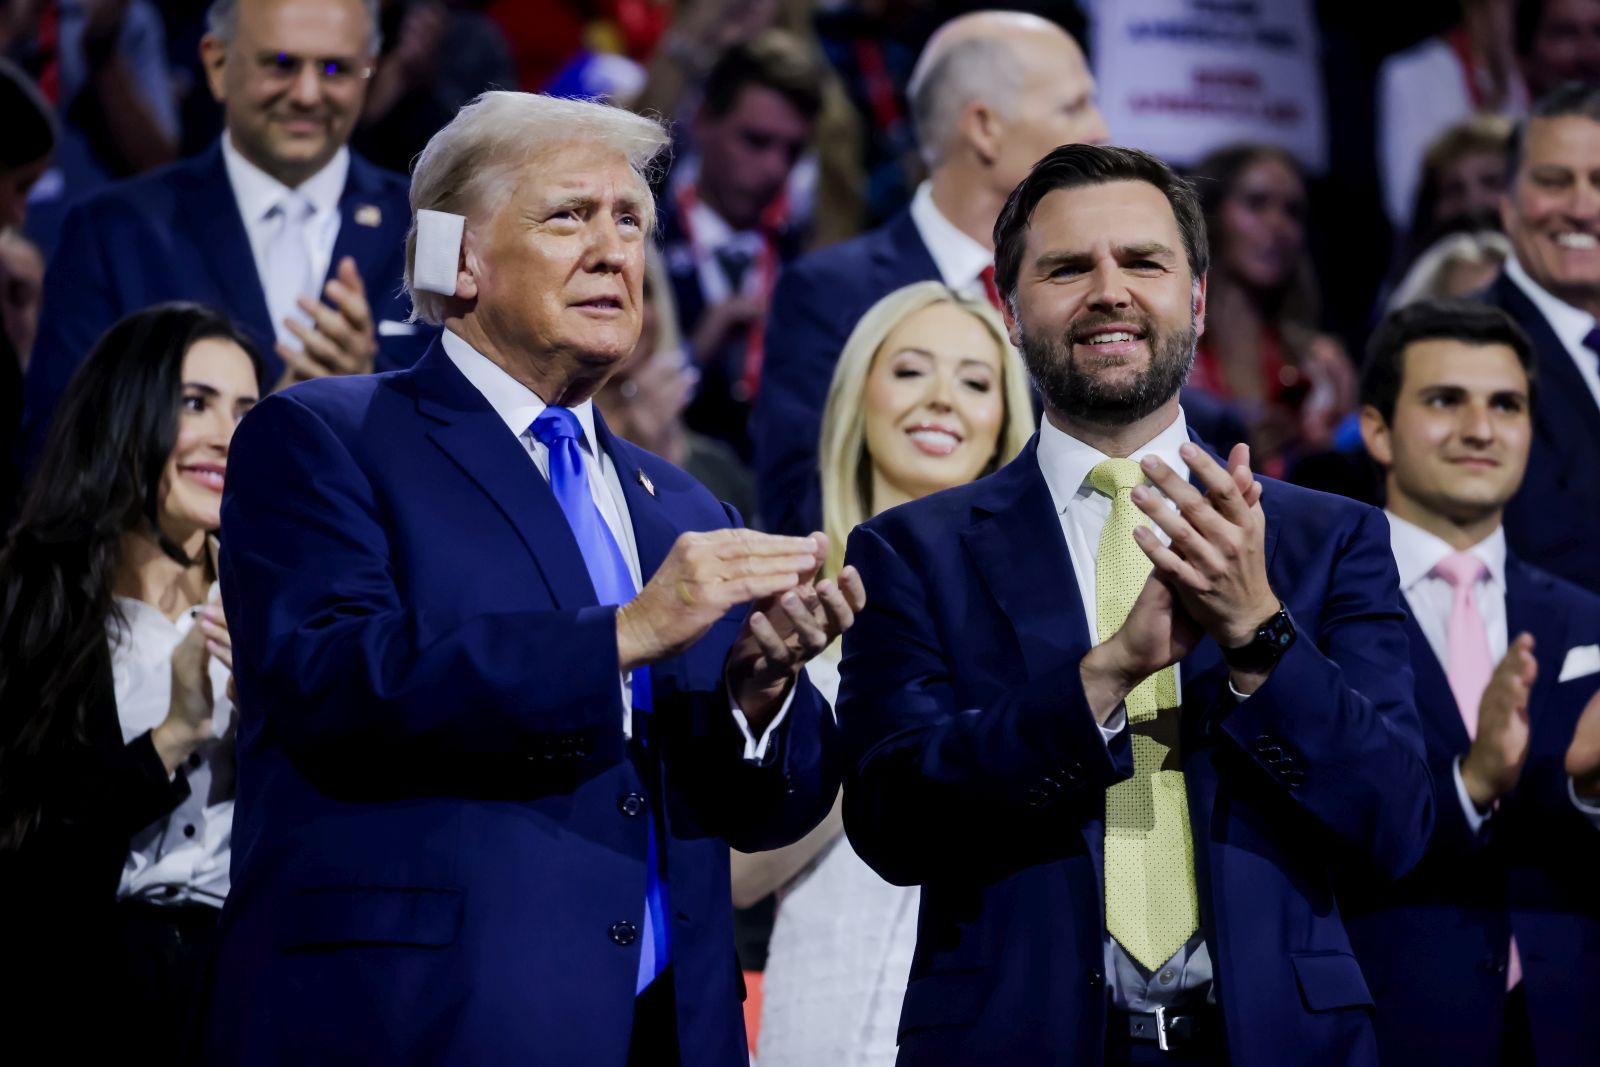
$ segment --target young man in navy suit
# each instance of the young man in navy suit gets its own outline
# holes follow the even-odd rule
[[[991,229],[1005,197],[1041,155],[1062,143],[1103,141],[1108,134],[1094,101],[1094,79],[1076,42],[1058,26],[1033,14],[990,10],[962,16],[942,26],[929,41],[913,70],[908,96],[929,175],[907,209],[873,232],[802,258],[782,272],[767,314],[761,386],[751,424],[763,523],[779,532],[802,532],[821,525],[820,486],[816,460],[824,401],[837,359],[861,315],[885,294],[917,281],[939,280],[956,289],[993,293]]]
[[[1205,317],[1206,232],[1194,192],[1162,162],[1138,150],[1072,145],[1051,151],[1013,193],[996,223],[997,275],[1014,341],[1025,356],[1047,411],[1036,439],[996,475],[889,511],[855,530],[846,553],[874,594],[845,643],[839,715],[847,751],[844,820],[855,850],[891,883],[922,886],[919,936],[899,1028],[902,1065],[1228,1063],[1241,1067],[1377,1063],[1370,998],[1334,897],[1334,871],[1356,863],[1398,877],[1422,855],[1434,805],[1415,709],[1394,565],[1377,509],[1250,475],[1245,445],[1223,464],[1194,443],[1178,400]]]
[[[1505,507],[1505,534],[1511,550],[1558,575],[1600,594],[1600,552],[1595,551],[1595,532],[1600,526],[1600,424],[1600,198],[1600,88],[1568,84],[1536,103],[1511,138],[1501,219],[1514,253],[1482,299],[1508,312],[1532,341],[1544,387],[1542,401],[1534,412],[1531,458],[1520,489]]]
[[[855,572],[814,583],[826,540],[756,534],[685,473],[610,434],[590,398],[638,342],[645,255],[655,212],[643,174],[667,135],[655,121],[593,103],[492,91],[465,108],[418,157],[409,279],[419,315],[446,330],[411,370],[303,383],[266,399],[238,429],[224,503],[222,581],[234,634],[241,721],[233,887],[221,923],[207,1048],[211,1063],[737,1065],[747,1060],[731,922],[728,848],[773,848],[800,838],[827,814],[838,785],[833,718],[800,669],[850,624],[864,597]]]
[[[406,179],[379,170],[350,152],[346,143],[359,117],[378,46],[374,0],[216,0],[201,48],[210,88],[224,110],[226,131],[218,144],[200,155],[97,193],[68,211],[58,249],[48,267],[40,330],[27,376],[24,454],[37,451],[59,396],[93,343],[114,321],[155,302],[178,299],[203,302],[227,313],[254,337],[268,364],[264,390],[318,377],[409,366],[437,331],[410,322],[402,291],[404,233],[410,216]]]
[[[1369,452],[1385,470],[1392,547],[1409,613],[1407,625],[1417,697],[1435,790],[1436,825],[1423,863],[1395,885],[1354,877],[1345,895],[1354,945],[1375,995],[1380,1046],[1385,1063],[1448,1063],[1458,1067],[1587,1065],[1595,1060],[1592,1007],[1600,1002],[1600,905],[1590,873],[1600,868],[1600,597],[1536,569],[1509,552],[1501,514],[1524,476],[1538,407],[1547,400],[1526,335],[1499,309],[1454,301],[1428,301],[1395,311],[1373,334],[1363,375],[1362,430]]]

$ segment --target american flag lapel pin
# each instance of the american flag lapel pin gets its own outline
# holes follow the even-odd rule
[[[656,495],[656,490],[651,480],[641,467],[637,471],[637,479],[644,489],[653,497]]]
[[[377,227],[381,225],[382,215],[381,210],[378,206],[371,204],[365,204],[358,207],[354,214],[354,221],[359,225],[370,227]]]

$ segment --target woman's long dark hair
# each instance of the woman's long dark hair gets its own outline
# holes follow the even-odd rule
[[[176,440],[180,413],[183,357],[197,341],[213,338],[234,342],[249,355],[259,381],[263,363],[252,341],[220,313],[193,303],[167,303],[127,316],[103,334],[71,381],[55,413],[44,450],[0,556],[0,851],[18,847],[39,820],[42,794],[62,752],[85,742],[88,709],[108,696],[111,678],[107,626],[115,609],[112,590],[121,561],[122,535],[146,523],[167,553],[186,565],[191,561],[160,532],[157,507],[160,479]]]

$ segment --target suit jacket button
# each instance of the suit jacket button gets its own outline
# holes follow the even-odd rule
[[[629,817],[639,816],[644,810],[646,805],[646,798],[641,794],[634,792],[630,792],[619,799],[618,806],[622,814]]]
[[[618,945],[625,946],[633,944],[637,938],[638,931],[635,924],[626,920],[622,920],[611,925],[608,932],[611,940]]]

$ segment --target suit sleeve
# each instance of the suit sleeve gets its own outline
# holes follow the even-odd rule
[[[953,877],[979,877],[1061,857],[1079,837],[1076,830],[1090,804],[1111,784],[1133,773],[1126,730],[1108,743],[1087,704],[1077,662],[999,695],[977,707],[962,707],[945,666],[953,656],[933,627],[920,576],[876,530],[859,526],[850,538],[847,561],[859,569],[870,600],[846,638],[839,711],[846,752],[844,821],[852,846],[873,869],[893,884],[912,885]]]
[[[723,620],[702,641],[717,667],[701,681],[681,670],[666,670],[657,682],[687,701],[689,715],[664,719],[667,764],[695,812],[698,823],[740,851],[751,852],[781,847],[801,838],[827,815],[839,790],[840,753],[834,714],[802,670],[782,719],[772,729],[763,759],[745,760],[746,735],[735,719],[722,665],[748,611],[742,606]],[[732,528],[744,525],[736,510],[724,504]]]
[[[443,766],[456,756],[514,761],[530,781],[544,772],[592,772],[623,758],[618,654],[613,606],[500,613],[439,622],[429,619],[426,605],[406,603],[397,587],[383,515],[366,475],[327,423],[290,393],[271,396],[244,419],[232,443],[223,512],[221,579],[236,651],[236,674],[243,706],[256,709],[293,759],[357,758],[363,767],[387,757],[402,766]]]
[[[752,425],[760,514],[766,527],[773,532],[802,536],[821,527],[820,481],[817,466],[822,413],[835,364],[847,337],[836,316],[828,314],[826,284],[803,264],[786,271],[778,281],[766,322],[762,381]]]
[[[1382,514],[1370,508],[1335,552],[1315,641],[1302,634],[1260,688],[1223,718],[1222,732],[1288,802],[1297,806],[1385,876],[1400,877],[1422,857],[1435,822],[1435,782],[1427,767],[1399,598],[1398,580]]]
[[[92,205],[80,205],[69,210],[64,219],[59,244],[46,272],[39,330],[28,368],[25,389],[25,420],[21,453],[25,469],[32,467],[42,450],[51,417],[70,380],[100,336],[123,316],[98,234],[100,229],[90,214]]]

